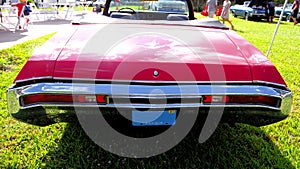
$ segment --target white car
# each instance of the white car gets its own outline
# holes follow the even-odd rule
[[[178,12],[183,13],[187,12],[187,6],[185,2],[178,0],[160,0],[156,1],[153,1],[149,3],[149,10],[154,11],[172,12]]]
[[[106,1],[107,0],[97,0],[95,1],[94,1],[92,5],[95,6],[101,6],[99,7],[104,8]],[[110,6],[114,5],[114,3],[112,0]]]

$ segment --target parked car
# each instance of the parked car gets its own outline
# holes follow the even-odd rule
[[[254,46],[235,32],[215,19],[207,18],[199,20],[195,19],[191,1],[187,0],[187,14],[174,10],[168,12],[159,10],[155,11],[141,10],[143,6],[124,6],[118,11],[109,9],[109,2],[105,7],[102,15],[95,15],[91,18],[86,16],[71,29],[55,35],[31,56],[16,77],[12,85],[7,90],[8,111],[16,119],[35,125],[47,125],[58,122],[69,121],[73,115],[88,117],[90,113],[107,115],[108,119],[121,114],[126,114],[131,127],[176,126],[182,124],[191,124],[198,114],[205,114],[211,118],[221,115],[231,117],[230,121],[256,125],[266,125],[285,119],[290,112],[292,103],[292,94],[281,75],[269,59]],[[182,116],[186,117],[193,114],[193,119],[183,121]],[[169,4],[179,4],[177,0]],[[148,118],[153,115],[157,118]]]
[[[261,1],[255,0],[251,0],[253,1],[245,1],[242,6],[237,4],[235,5],[230,7],[230,10],[233,16],[236,17],[238,16],[241,17],[245,18],[247,20],[250,18],[256,18],[260,19],[262,18],[266,18],[266,11],[265,4]]]
[[[93,8],[93,12],[97,12],[97,13],[101,12],[105,5],[106,1],[107,0],[95,0],[95,2],[94,0],[92,4]],[[114,1],[111,1],[111,5],[113,6],[114,5]]]
[[[292,21],[292,4],[287,4],[286,8],[285,9],[283,14],[283,18],[288,22]],[[279,18],[283,9],[283,7],[275,7],[275,17],[278,17]],[[300,10],[297,15],[297,20],[300,20]]]
[[[98,6],[102,8],[104,8],[106,1],[107,0],[97,0],[93,2],[92,5],[94,6]]]
[[[154,11],[174,12],[184,13],[187,12],[187,6],[185,2],[184,1],[176,0],[159,0],[157,1],[151,1],[149,4],[149,10]]]
[[[94,6],[98,6],[102,8],[104,8],[106,1],[107,0],[96,0],[94,1],[93,1],[92,5]],[[112,1],[110,2],[112,6],[114,5],[114,1]]]

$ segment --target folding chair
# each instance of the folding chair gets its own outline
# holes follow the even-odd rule
[[[14,28],[17,21],[17,14],[16,10],[17,11],[16,7],[8,5],[9,4],[4,4],[2,8],[1,15],[2,13],[2,17],[1,24],[6,30],[10,30],[11,26],[12,27]],[[5,5],[5,9],[4,7]]]
[[[68,19],[68,18],[72,19],[74,10],[75,10],[76,2],[75,0],[66,0],[66,2],[64,6],[63,11],[65,12],[65,16],[64,19]]]
[[[31,15],[35,15],[37,20],[39,20],[39,16],[41,13],[41,12],[37,7],[35,4],[36,3],[29,3],[30,6],[32,11],[31,14]]]

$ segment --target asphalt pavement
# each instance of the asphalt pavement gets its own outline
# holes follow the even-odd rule
[[[32,39],[35,39],[42,36],[63,30],[67,28],[72,26],[71,24],[71,20],[59,19],[48,19],[44,20],[41,19],[37,20],[32,20],[32,24],[29,24],[28,29],[26,30],[21,29],[14,32],[14,30],[12,26],[10,30],[11,31],[6,30],[1,27],[0,28],[0,50],[11,47],[17,44],[19,44]],[[42,16],[39,18],[43,18]]]

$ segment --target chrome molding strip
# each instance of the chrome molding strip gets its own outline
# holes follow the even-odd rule
[[[46,80],[53,79],[53,77],[51,76],[42,76],[40,77],[36,77],[23,80],[16,80],[15,84],[16,83],[21,83],[29,81],[40,80]]]
[[[24,80],[19,80],[15,82],[18,83],[22,83],[28,81],[39,80],[43,80],[43,79],[47,80],[51,79],[60,81],[64,81],[81,82],[109,82],[113,84],[114,83],[121,83],[128,84],[132,83],[151,84],[176,84],[174,83],[181,84],[229,84],[253,84],[253,83],[269,85],[278,86],[278,87],[287,88],[285,85],[271,82],[255,80],[253,81],[157,81],[137,80],[120,80],[102,79],[98,79],[78,78],[64,78],[48,76],[43,76],[45,77],[32,78]]]
[[[157,86],[147,85],[136,85],[114,84],[97,84],[75,83],[39,83],[15,88],[8,89],[8,91],[16,91],[20,97],[22,96],[40,93],[45,94],[88,94],[86,95],[102,94],[116,97],[119,96],[162,96],[160,97],[169,96],[176,96],[180,97],[187,96],[218,95],[260,95],[276,97],[281,98],[285,93],[289,93],[289,90],[284,90],[266,86],[254,85],[192,85],[161,85]]]
[[[95,104],[76,104],[78,103],[70,104],[63,104],[43,103],[38,103],[40,104],[31,105],[24,107],[20,107],[20,109],[25,109],[39,107],[45,107],[43,108],[52,107],[90,107],[97,108],[95,107],[102,108],[125,108],[134,109],[139,108],[150,109],[167,109],[186,108],[196,108],[194,107],[203,108],[252,108],[265,108],[275,110],[280,110],[280,108],[270,107],[272,106],[260,105],[235,105],[217,104],[207,105],[200,103],[180,104],[157,104],[153,105],[153,104],[149,106],[149,104],[108,104],[104,105],[93,103]]]
[[[285,85],[276,83],[264,81],[255,80],[254,82],[253,80],[253,83],[262,84],[270,85],[277,86],[285,88],[287,87]]]
[[[78,78],[61,78],[55,77],[54,80],[64,80],[76,82],[84,81],[91,82],[108,82],[108,81],[112,83],[123,83],[127,84],[132,83],[145,83],[152,84],[150,83],[157,84],[155,83],[162,84],[172,84],[176,83],[181,84],[203,84],[207,83],[212,84],[218,84],[235,83],[252,83],[252,81],[161,81],[135,80],[120,80],[102,79],[96,79]]]
[[[285,113],[289,113],[292,101],[292,95],[291,91],[267,86],[253,85],[160,85],[156,86],[150,85],[136,85],[114,84],[98,84],[76,83],[38,83],[30,85],[15,88],[13,87],[8,89],[7,96],[9,112],[13,113],[23,109],[41,106],[47,106],[70,107],[78,106],[87,107],[99,107],[132,108],[172,108],[195,107],[255,107],[266,108],[274,110],[285,110]],[[260,95],[281,98],[281,106],[277,107],[255,104],[233,104],[235,105],[230,104],[226,105],[218,104],[206,105],[202,103],[196,103],[198,102],[191,103],[159,104],[150,104],[140,103],[142,104],[135,103],[131,104],[129,99],[136,98],[150,99],[173,98],[191,98],[199,101],[203,95]],[[104,105],[93,103],[95,104],[71,104],[59,103],[55,104],[51,103],[36,104],[25,107],[20,105],[20,97],[33,94],[82,94],[91,95],[100,94],[107,95],[113,99],[123,98],[127,98],[129,102],[127,103],[113,103]]]

